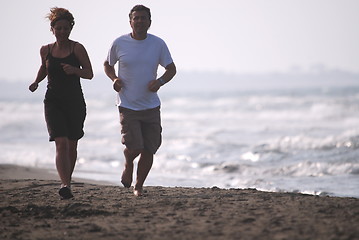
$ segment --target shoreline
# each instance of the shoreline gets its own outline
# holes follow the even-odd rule
[[[46,175],[41,169],[25,168],[23,175],[18,175],[24,168],[11,165],[0,165],[1,182],[0,189],[1,239],[143,239],[269,239],[359,239],[359,199],[346,197],[325,197],[295,193],[283,193],[263,192],[253,189],[233,189],[172,187],[145,186],[144,197],[135,197],[131,190],[119,186],[98,184],[93,182],[74,180],[73,191],[75,198],[61,201],[57,193],[59,187],[57,178],[55,174]]]
[[[31,167],[17,165],[11,164],[0,164],[0,180],[3,179],[26,179],[49,180],[55,180],[60,182],[60,180],[57,174],[56,169],[50,169]],[[103,181],[102,181],[85,178],[73,177],[73,181],[76,182],[81,182],[93,184],[104,185],[117,185],[111,182]]]

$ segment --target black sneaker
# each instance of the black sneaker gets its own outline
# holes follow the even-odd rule
[[[62,187],[59,191],[59,195],[60,195],[62,199],[69,199],[74,197],[72,193],[70,188],[66,187]]]

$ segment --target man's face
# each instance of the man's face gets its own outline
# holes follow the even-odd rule
[[[145,11],[134,11],[131,16],[130,23],[131,27],[135,33],[147,33],[148,30],[151,24],[151,21],[147,12]]]

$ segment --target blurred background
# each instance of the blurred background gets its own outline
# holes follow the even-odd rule
[[[130,9],[137,3],[149,6],[152,14],[152,25],[149,32],[165,39],[177,67],[178,73],[173,81],[159,91],[162,100],[163,144],[156,156],[155,163],[146,183],[147,185],[238,188],[252,187],[269,191],[289,191],[316,194],[359,197],[359,27],[359,1],[297,0],[293,1],[277,0],[174,1],[170,3],[163,0],[134,2],[129,0],[97,2],[85,1],[60,1],[38,0],[33,2],[14,0],[0,3],[3,12],[0,16],[2,35],[0,47],[1,54],[0,89],[0,163],[6,163],[54,169],[54,146],[48,140],[42,102],[46,88],[46,79],[34,94],[27,90],[29,84],[35,79],[40,63],[39,51],[41,46],[55,41],[46,17],[51,7],[57,6],[69,9],[73,13],[76,23],[70,38],[85,45],[91,60],[95,74],[93,81],[82,80],[88,111],[85,127],[86,136],[79,143],[79,158],[75,176],[119,183],[123,162],[120,127],[115,101],[115,95],[110,80],[105,77],[102,65],[110,45],[117,37],[131,31],[128,16]]]

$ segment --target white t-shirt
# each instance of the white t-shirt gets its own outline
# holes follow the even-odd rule
[[[148,85],[151,80],[157,79],[157,74],[158,66],[166,67],[169,64],[173,62],[172,58],[165,42],[158,37],[151,34],[147,34],[147,38],[143,40],[136,40],[131,37],[131,34],[127,34],[121,36],[114,41],[109,51],[107,58],[110,65],[113,66],[118,62],[118,76],[123,82],[123,86],[121,90],[118,94],[120,101],[120,106],[134,110],[144,110],[154,108],[160,106],[160,100],[156,92],[152,92],[148,89]]]

